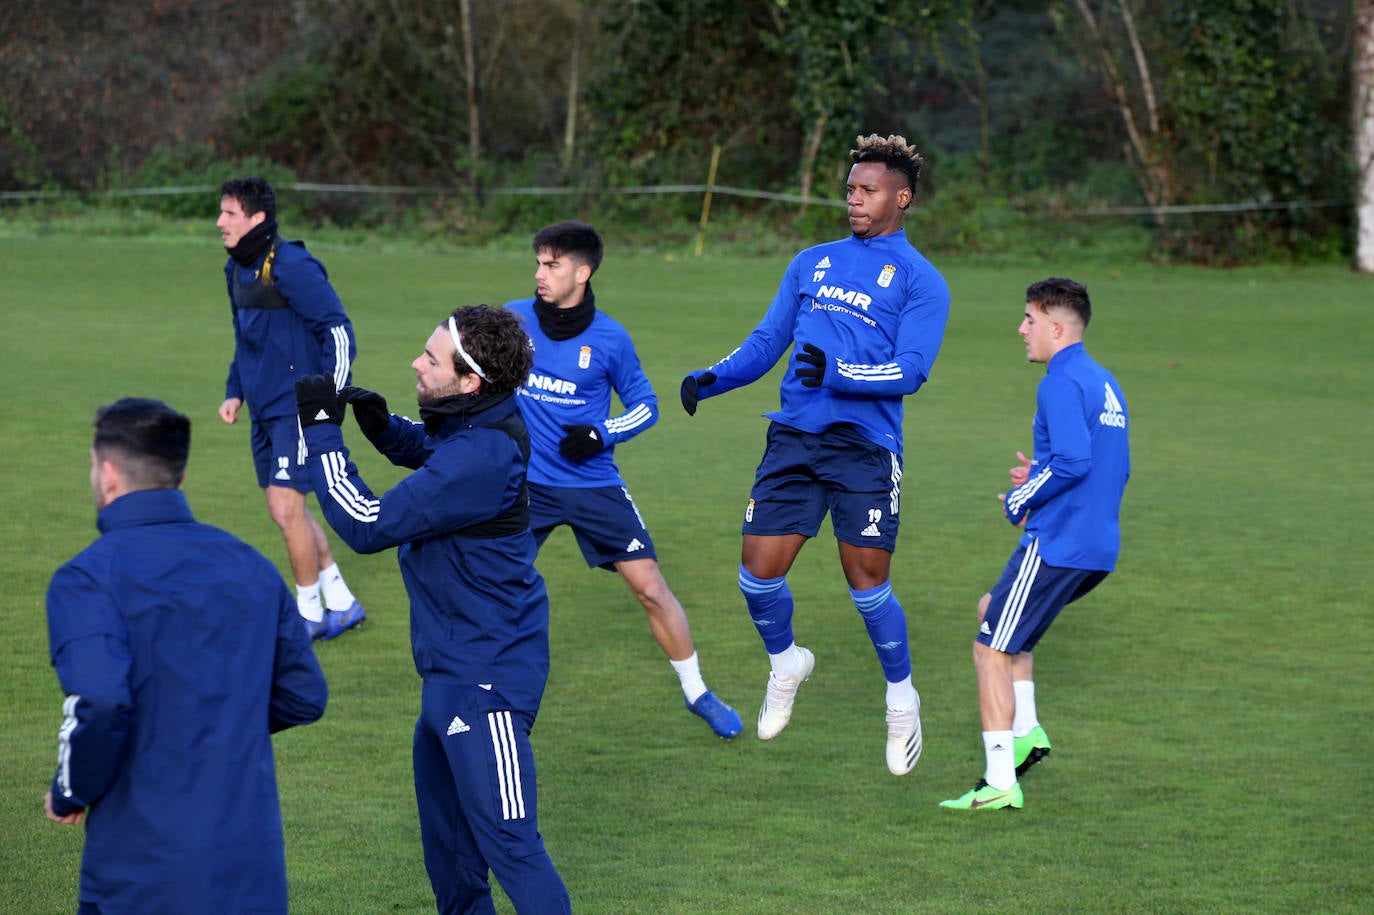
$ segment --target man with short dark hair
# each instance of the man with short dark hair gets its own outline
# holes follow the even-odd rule
[[[770,675],[758,720],[758,737],[772,740],[788,725],[799,686],[810,677],[817,661],[812,651],[797,644],[793,634],[793,600],[786,576],[805,542],[815,536],[826,513],[830,515],[849,592],[869,635],[886,681],[887,766],[895,776],[912,770],[923,749],[919,697],[913,683],[906,617],[890,583],[891,556],[896,543],[903,464],[903,400],[926,383],[941,345],[951,301],[944,277],[909,243],[901,221],[913,198],[924,160],[903,136],[859,136],[846,186],[850,237],[803,250],[789,265],[772,304],[754,331],[728,356],[706,369],[686,375],[679,391],[684,410],[694,416],[699,402],[761,379],[785,353],[792,361],[780,385],[781,409],[770,414],[767,443],[744,514],[739,586],[770,659]]]
[[[56,572],[46,595],[51,657],[65,696],[56,775],[44,800],[47,816],[56,823],[87,823],[79,898],[81,913],[287,912],[284,843],[270,733],[319,719],[328,700],[326,683],[291,595],[273,564],[251,547],[217,528],[195,522],[180,487],[190,451],[190,419],[155,400],[123,399],[97,412],[91,460],[91,480],[101,537]]]
[[[536,296],[506,304],[523,317],[534,346],[534,365],[517,398],[530,430],[532,450],[530,463],[531,525],[540,546],[559,525],[571,527],[587,565],[617,572],[645,610],[652,633],[678,677],[687,709],[705,720],[719,737],[731,739],[743,729],[737,712],[714,695],[704,681],[686,612],[662,576],[652,538],[614,460],[614,448],[653,426],[658,418],[658,402],[627,330],[597,306],[590,279],[601,263],[604,246],[600,234],[587,223],[568,221],[543,228],[534,238]],[[612,394],[625,408],[619,416],[610,416]]]
[[[234,424],[245,403],[251,415],[250,440],[258,482],[265,494],[270,516],[282,532],[296,585],[299,612],[313,638],[331,640],[364,620],[366,614],[342,577],[322,529],[306,507],[305,495],[310,487],[303,461],[293,390],[294,380],[323,372],[334,378],[337,389],[347,384],[357,348],[352,326],[322,264],[299,242],[284,241],[278,234],[275,191],[259,176],[230,180],[222,184],[218,227],[229,258],[224,266],[236,342],[218,415],[225,423]]]
[[[1028,361],[1046,365],[1046,374],[1037,387],[1032,460],[1017,452],[1018,465],[1010,470],[1012,490],[999,494],[1007,521],[1025,530],[995,586],[978,602],[979,629],[973,645],[986,763],[984,776],[963,796],[941,802],[948,809],[989,810],[1024,807],[1024,794],[1018,778],[1050,753],[1051,744],[1036,715],[1032,650],[1065,606],[1087,595],[1114,570],[1120,547],[1119,511],[1130,470],[1127,406],[1117,380],[1084,350],[1083,336],[1092,314],[1087,288],[1071,279],[1053,277],[1029,286],[1020,333]]]
[[[485,305],[458,308],[437,326],[413,364],[421,424],[390,413],[380,394],[353,386],[336,393],[331,377],[321,374],[297,382],[295,392],[314,488],[326,520],[351,548],[369,554],[395,547],[410,604],[413,657],[423,685],[413,750],[414,776],[426,866],[440,913],[492,912],[490,870],[520,912],[553,915],[571,910],[567,891],[546,850],[538,828],[536,775],[530,738],[549,672],[549,607],[544,581],[535,569],[526,480],[530,441],[514,395],[531,367],[530,342],[516,314]],[[382,455],[413,472],[380,497],[374,495],[349,459],[340,428],[344,403],[352,403],[358,426]]]

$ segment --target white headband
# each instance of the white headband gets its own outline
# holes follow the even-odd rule
[[[472,371],[480,378],[485,381],[487,377],[472,356],[464,349],[454,316],[450,316],[448,320],[448,329],[457,352]]]

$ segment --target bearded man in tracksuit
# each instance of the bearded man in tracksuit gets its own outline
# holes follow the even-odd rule
[[[456,309],[434,332],[413,364],[422,424],[391,414],[380,394],[353,386],[336,393],[332,377],[320,374],[297,382],[295,390],[312,483],[327,522],[353,549],[367,554],[395,547],[410,603],[413,659],[423,681],[421,711],[414,737],[414,776],[426,866],[440,913],[493,912],[488,872],[493,873],[520,913],[570,912],[568,893],[545,848],[538,829],[535,767],[530,737],[549,671],[549,609],[544,581],[535,569],[526,477],[530,441],[514,395],[532,366],[531,344],[517,316],[501,307],[475,306]],[[345,403],[352,403],[359,427],[383,456],[414,471],[381,497],[373,494],[350,461],[340,429]]]
[[[275,192],[264,179],[253,177],[225,181],[221,189],[221,210],[217,225],[229,257],[225,267],[236,345],[218,415],[227,424],[235,424],[245,403],[251,414],[251,443],[258,483],[265,493],[270,515],[283,534],[296,585],[299,612],[314,639],[331,639],[363,621],[365,613],[340,574],[323,531],[306,507],[305,495],[311,488],[304,466],[292,385],[297,379],[322,372],[331,375],[337,388],[347,385],[357,348],[352,326],[322,264],[299,242],[284,241],[277,233]]]

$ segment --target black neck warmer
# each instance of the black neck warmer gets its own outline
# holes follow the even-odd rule
[[[569,308],[559,308],[535,296],[534,309],[542,332],[551,339],[558,341],[569,339],[585,331],[595,316],[594,294],[590,282],[586,287],[584,298],[579,304]]]
[[[419,411],[426,433],[432,435],[441,429],[449,417],[466,418],[473,417],[512,396],[514,392],[489,393],[482,390],[475,393],[452,395],[419,405]]]
[[[251,267],[261,259],[271,245],[277,233],[278,224],[274,218],[266,218],[243,236],[233,248],[227,249],[229,256],[240,266]]]

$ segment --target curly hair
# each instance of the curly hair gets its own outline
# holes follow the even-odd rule
[[[898,135],[881,136],[877,134],[871,134],[867,136],[856,136],[857,147],[850,150],[850,157],[855,164],[863,162],[878,162],[884,164],[889,171],[898,171],[906,176],[908,187],[914,194],[924,163],[924,158],[908,142],[905,137]]]
[[[228,180],[222,183],[220,190],[220,198],[230,197],[238,202],[246,216],[251,216],[259,212],[264,212],[269,220],[277,218],[277,203],[274,189],[264,178],[253,176]]]
[[[492,393],[512,392],[523,385],[533,364],[533,345],[519,316],[505,308],[483,304],[456,308],[452,315],[463,342],[463,347],[484,373],[483,389]],[[471,374],[471,368],[455,350],[454,367],[459,375]],[[439,327],[447,326],[447,317]]]

